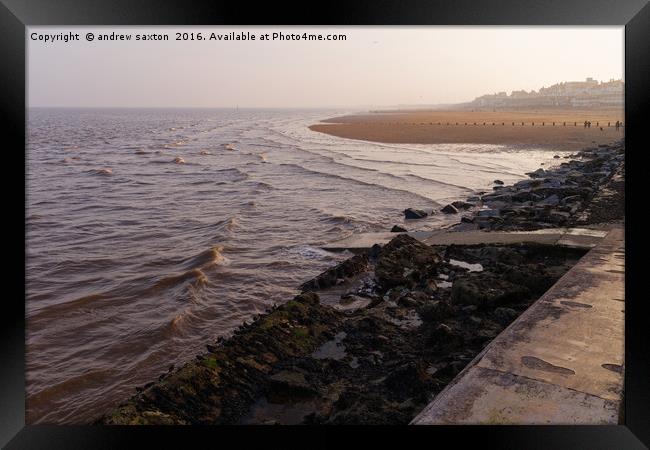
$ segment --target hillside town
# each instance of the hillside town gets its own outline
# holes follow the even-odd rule
[[[467,105],[471,107],[488,108],[515,108],[548,107],[588,108],[597,107],[623,107],[624,101],[624,82],[620,79],[616,80],[612,79],[605,82],[600,82],[590,77],[583,81],[564,82],[541,88],[537,91],[533,90],[529,92],[522,90],[514,91],[509,95],[505,92],[485,95],[478,97]]]

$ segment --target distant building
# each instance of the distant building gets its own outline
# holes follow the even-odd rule
[[[613,107],[623,107],[624,101],[624,82],[620,80],[611,80],[607,82],[599,82],[590,77],[584,81],[564,82],[547,87],[540,88],[538,92],[534,91],[528,92],[524,90],[514,91],[508,96],[506,92],[484,95],[477,98],[468,105],[477,107],[502,108],[507,107],[518,108],[541,107],[600,107],[604,106]]]

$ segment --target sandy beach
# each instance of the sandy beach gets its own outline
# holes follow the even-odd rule
[[[614,125],[616,121],[623,121],[623,110],[582,110],[550,109],[537,111],[481,111],[439,110],[385,111],[331,118],[309,127],[311,130],[345,138],[388,143],[418,143],[425,144],[448,143],[497,144],[567,150],[578,150],[592,144],[608,144],[624,136],[624,128],[617,130]],[[584,121],[591,121],[591,128],[584,128]]]

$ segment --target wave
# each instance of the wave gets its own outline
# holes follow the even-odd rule
[[[208,283],[208,280],[204,272],[201,269],[195,268],[182,273],[174,275],[169,275],[162,278],[152,286],[144,290],[141,294],[148,294],[155,293],[161,290],[170,288],[171,287],[188,282],[194,285],[195,287],[202,286]]]
[[[202,252],[186,261],[183,265],[186,269],[203,269],[218,265],[222,265],[228,262],[227,258],[223,256],[223,246],[216,246]]]
[[[238,168],[229,168],[217,170],[217,173],[221,176],[219,181],[234,182],[242,181],[250,178],[249,174],[245,172]]]
[[[92,169],[87,172],[94,175],[100,175],[105,176],[112,175],[114,171],[110,168],[102,168],[100,169]]]
[[[436,207],[440,207],[442,205],[434,200],[428,197],[403,189],[396,188],[374,183],[364,181],[353,178],[345,177],[340,175],[317,171],[294,163],[281,163],[280,166],[292,167],[308,173],[311,173],[316,175],[354,183],[384,190],[405,193],[420,199]]]

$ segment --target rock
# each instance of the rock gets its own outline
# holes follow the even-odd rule
[[[536,204],[540,206],[557,206],[560,202],[560,201],[559,197],[555,194],[553,194],[538,202]]]
[[[508,203],[501,201],[487,201],[484,205],[491,209],[496,210],[506,207]]]
[[[488,210],[484,210],[478,211],[477,216],[480,217],[499,217],[500,215],[500,210],[496,209],[486,209]]]
[[[501,180],[497,179],[493,181],[493,183],[498,185],[502,185],[505,183]]]
[[[458,279],[452,286],[451,298],[452,304],[463,305],[475,305],[479,307],[491,307],[510,302],[515,302],[520,301],[530,294],[528,288],[522,285],[516,285],[491,274],[487,273],[478,273]]]
[[[375,278],[380,287],[386,290],[398,286],[412,288],[419,284],[426,286],[427,280],[435,278],[437,274],[437,267],[442,260],[436,251],[429,246],[405,234],[399,234],[383,247],[375,268]]]
[[[511,323],[514,319],[518,317],[519,314],[514,309],[506,307],[499,307],[494,310],[494,317],[496,321],[500,324],[505,326]]]
[[[368,253],[369,258],[375,259],[378,258],[381,252],[381,245],[377,244],[374,244],[370,249]]]
[[[397,303],[401,306],[408,308],[410,308],[414,307],[418,305],[417,301],[412,297],[410,296],[403,296],[405,297],[400,297]]]
[[[367,255],[363,254],[359,254],[352,257],[325,271],[313,279],[306,282],[301,285],[300,288],[302,292],[318,290],[340,284],[339,280],[354,276],[366,270],[367,270],[369,261]]]
[[[406,232],[408,231],[404,228],[398,225],[394,225],[390,231],[393,232]]]
[[[445,319],[452,314],[453,310],[449,304],[443,301],[434,301],[421,306],[417,311],[417,312],[423,321],[440,321]]]
[[[447,205],[441,209],[441,213],[442,212],[446,214],[456,214],[458,213],[458,209],[454,206],[451,204],[449,204]]]
[[[479,202],[481,200],[479,196],[471,196],[467,198],[467,202]],[[473,204],[472,206],[474,206]]]
[[[492,201],[499,201],[507,203],[510,203],[512,200],[512,195],[508,194],[492,193],[493,194],[484,195],[482,199],[483,202]]]
[[[568,205],[581,202],[582,198],[580,195],[574,195],[572,196],[568,196],[562,199],[560,203],[562,205]]]
[[[554,157],[554,159],[558,159],[561,157],[558,155],[554,155],[553,159]]]
[[[444,346],[447,345],[457,345],[463,342],[463,339],[459,332],[448,325],[443,323],[440,323],[433,329],[429,337],[429,341],[431,344]]]
[[[458,210],[466,210],[471,208],[475,206],[475,205],[476,204],[467,202],[461,201],[455,201],[450,204]]]
[[[280,389],[292,394],[314,394],[315,392],[311,385],[307,382],[303,373],[295,371],[283,370],[269,377],[269,380],[276,389]]]
[[[420,219],[428,216],[428,214],[424,211],[416,209],[410,208],[407,209],[403,211],[406,219]]]
[[[532,178],[539,178],[545,176],[546,173],[545,170],[540,168],[533,172],[529,172],[525,174],[529,175]]]
[[[437,290],[437,286],[435,282],[436,281],[430,280],[428,281],[427,281],[423,289],[423,292],[428,295],[433,295]]]

